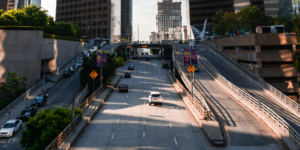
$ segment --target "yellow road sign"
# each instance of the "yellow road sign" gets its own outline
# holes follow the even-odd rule
[[[191,74],[195,71],[195,69],[191,64],[187,69]]]
[[[92,79],[94,79],[99,75],[93,70],[90,75]]]

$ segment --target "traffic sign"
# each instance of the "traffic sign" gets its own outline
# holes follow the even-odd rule
[[[94,71],[96,70],[93,70],[90,75],[92,79],[94,79],[99,75]]]
[[[128,55],[128,51],[125,51],[124,54],[127,55]]]
[[[187,69],[191,74],[195,71],[195,69],[191,64]]]

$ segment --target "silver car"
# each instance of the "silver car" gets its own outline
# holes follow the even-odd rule
[[[76,63],[76,66],[81,67],[82,65],[82,60],[78,60]]]
[[[16,132],[22,128],[22,120],[16,119],[12,119],[14,120],[10,120],[5,123],[5,125],[3,125],[0,131],[0,137],[12,137]]]

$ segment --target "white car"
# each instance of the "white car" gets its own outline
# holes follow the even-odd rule
[[[84,53],[85,56],[88,57],[91,55],[88,53]]]
[[[78,60],[76,63],[76,66],[81,67],[82,65],[82,60]]]
[[[12,137],[16,132],[22,128],[22,120],[16,119],[12,119],[14,120],[10,120],[6,122],[4,126],[3,125],[0,131],[0,137]]]
[[[152,103],[156,104],[154,103],[159,103],[157,104],[162,105],[162,94],[159,92],[150,92],[149,97],[149,105],[151,105]]]

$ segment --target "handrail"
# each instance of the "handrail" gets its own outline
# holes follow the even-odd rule
[[[218,50],[216,50],[216,48],[204,42],[199,42],[209,48],[207,48],[220,58],[226,62],[234,66],[253,80],[259,83],[260,85],[274,93],[277,96],[281,99],[285,101],[285,103],[289,104],[293,107],[297,109],[297,113],[298,112],[300,111],[300,104],[299,104],[290,98],[274,87],[266,82],[262,79],[254,74],[250,71],[235,61],[222,52]],[[247,80],[249,79],[247,78],[246,78]],[[235,69],[234,67],[233,69]],[[263,90],[265,90],[264,88]]]
[[[283,127],[283,130],[286,131],[286,130],[289,131],[290,136],[300,145],[300,137],[299,133],[282,118],[270,108],[268,106],[261,102],[257,99],[252,96],[247,92],[241,89],[240,88],[229,81],[223,76],[220,73],[216,72],[216,69],[211,67],[212,65],[204,58],[200,56],[198,63],[198,65],[206,71],[208,75],[210,75],[214,80],[218,80],[220,81],[236,93],[240,95],[248,101],[253,104],[265,113],[270,117],[273,118],[274,122],[276,121],[278,123],[279,127]]]

